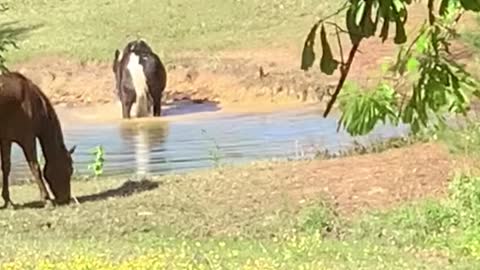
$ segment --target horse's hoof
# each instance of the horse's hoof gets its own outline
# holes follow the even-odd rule
[[[5,202],[0,208],[1,209],[12,209],[14,210],[18,208],[16,204],[14,204],[10,199],[9,201],[5,201]]]
[[[54,202],[52,201],[54,200],[48,199],[43,199],[42,202],[42,208],[47,209],[54,208],[55,206]]]
[[[55,208],[56,206],[55,202],[52,200],[47,200],[45,203],[44,208],[51,209]]]

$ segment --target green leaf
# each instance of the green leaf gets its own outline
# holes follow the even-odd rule
[[[395,9],[396,12],[399,13],[405,8],[405,7],[402,1],[400,0],[393,0],[393,5]]]
[[[382,42],[385,42],[387,40],[389,32],[389,23],[390,23],[388,19],[386,17],[383,22],[381,31],[380,36],[382,40]]]
[[[416,73],[418,70],[419,65],[420,67],[420,63],[416,58],[412,57],[410,58],[409,58],[407,62],[406,67],[408,73]]]
[[[356,6],[355,17],[355,23],[358,27],[359,26],[361,22],[365,15],[365,13],[366,1],[364,0],[359,2],[357,8]]]
[[[394,38],[394,43],[398,45],[398,44],[402,44],[406,42],[407,40],[404,24],[400,19],[398,16],[396,19],[396,34]]]
[[[397,112],[395,113],[394,103],[396,98],[394,89],[385,83],[379,85],[372,91],[366,91],[362,89],[361,91],[347,97],[345,101],[344,101],[347,105],[341,108],[342,112],[342,124],[350,135],[355,136],[366,134],[374,129],[378,122],[384,122],[388,119],[390,119],[392,123],[398,122]],[[351,88],[346,88],[346,92],[350,92]]]
[[[472,11],[476,12],[480,11],[480,0],[460,0],[460,2],[463,8],[468,11]]]
[[[451,78],[452,86],[454,89],[458,89],[462,88],[460,86],[460,82],[458,78],[459,77],[453,76]]]
[[[421,34],[417,40],[415,45],[416,51],[417,53],[422,54],[425,52],[428,47],[428,41],[429,43],[428,37],[428,33],[426,30],[425,32]]]
[[[396,61],[393,67],[393,70],[401,75],[403,75],[405,72],[406,68],[406,64],[407,58],[406,60],[407,54],[406,56],[407,52],[404,46],[400,46],[400,49],[397,54]]]
[[[443,16],[447,13],[447,11],[449,5],[449,1],[451,0],[442,0],[441,5],[440,3],[439,13],[442,17]]]
[[[407,106],[403,112],[402,122],[403,121],[405,123],[411,123],[413,118],[413,108],[411,106]]]
[[[371,6],[367,9],[365,9],[363,19],[361,23],[362,35],[365,37],[369,37],[374,35],[376,30],[376,24],[373,20],[371,14],[372,10],[372,6]]]
[[[392,3],[392,0],[381,0],[383,1],[379,1],[379,5],[380,5],[379,9],[381,10],[381,14],[383,18],[388,18],[389,16]]]
[[[372,14],[376,15],[375,16],[375,20],[373,22],[374,26],[374,30],[372,34],[373,36],[376,32],[376,30],[379,24],[380,20],[382,16],[382,10],[380,5],[378,1],[375,1],[372,6]]]
[[[359,26],[355,24],[355,15],[354,10],[352,5],[347,11],[346,16],[346,24],[350,39],[353,45],[354,44],[358,44],[361,40],[363,38],[361,34],[361,30]]]
[[[337,68],[339,63],[333,57],[331,49],[327,39],[325,28],[323,24],[322,25],[320,33],[322,49],[322,55],[320,63],[320,68],[322,72],[328,75],[332,75],[333,73]]]
[[[302,54],[301,69],[303,70],[307,70],[312,67],[315,60],[314,43],[315,45],[316,32],[318,28],[318,23],[317,22],[311,29],[305,41],[303,50]]]
[[[420,130],[420,125],[418,120],[417,119],[419,118],[414,118],[414,119],[411,123],[410,128],[411,126],[412,131],[414,134],[419,132]]]

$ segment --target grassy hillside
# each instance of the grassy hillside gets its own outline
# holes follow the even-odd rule
[[[156,50],[164,57],[183,49],[203,50],[207,51],[230,47],[253,47],[259,43],[268,44],[272,42],[282,43],[287,38],[300,37],[300,44],[315,16],[320,16],[337,7],[334,1],[297,0],[279,1],[235,0],[212,0],[208,1],[194,0],[159,1],[151,0],[127,1],[95,0],[6,0],[10,9],[0,16],[0,21],[16,35],[23,39],[19,44],[22,49],[10,54],[12,61],[28,58],[33,55],[49,53],[61,53],[85,59],[110,60],[113,50],[117,47],[123,45],[125,41],[139,36],[145,38],[153,44]]]

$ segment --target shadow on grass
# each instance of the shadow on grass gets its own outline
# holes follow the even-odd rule
[[[110,198],[123,197],[128,197],[140,193],[156,189],[161,183],[152,181],[145,179],[139,181],[128,180],[118,187],[106,190],[99,193],[81,196],[77,197],[78,203],[92,202],[106,200]],[[44,208],[44,204],[40,201],[33,201],[25,204],[17,205],[14,209],[29,209]]]
[[[138,193],[142,193],[148,191],[158,188],[159,183],[144,179],[140,181],[134,181],[128,180],[119,187],[111,189],[95,194],[78,197],[77,200],[81,203],[98,201],[116,197],[126,197],[131,196]]]

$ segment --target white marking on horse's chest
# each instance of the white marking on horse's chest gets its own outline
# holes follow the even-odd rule
[[[119,62],[119,60],[120,62],[123,57],[123,51],[121,50],[119,50],[119,56],[117,58],[118,63]]]
[[[136,94],[136,104],[135,109],[137,116],[149,116],[151,109],[151,100],[149,92],[146,78],[143,67],[140,63],[140,57],[134,53],[129,53],[129,60],[127,66],[127,70],[129,71]]]

